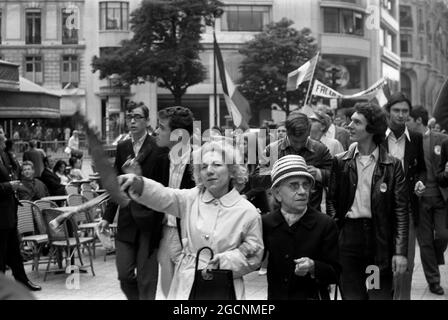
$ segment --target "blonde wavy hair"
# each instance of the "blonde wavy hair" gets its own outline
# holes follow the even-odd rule
[[[222,155],[224,161],[228,168],[230,177],[230,185],[239,191],[243,189],[248,180],[248,171],[246,166],[244,163],[244,159],[240,151],[234,147],[232,142],[222,137],[222,139],[209,142],[206,143],[192,153],[193,161],[193,177],[197,186],[204,190],[205,188],[200,173],[201,172],[202,158],[207,152],[216,152]]]

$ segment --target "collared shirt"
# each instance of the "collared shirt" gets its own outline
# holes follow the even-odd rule
[[[281,209],[281,212],[285,220],[290,227],[294,224],[298,222],[304,215],[307,211],[307,207],[301,214],[297,214],[289,213]]]
[[[389,127],[386,132],[386,136],[388,143],[388,151],[390,155],[397,158],[401,161],[403,169],[404,167],[404,158],[406,141],[405,140],[407,137],[408,141],[411,141],[408,129],[406,126],[404,132],[399,138],[396,138],[394,133],[393,132]]]
[[[358,147],[356,147],[355,152],[355,159],[357,168],[357,172],[358,178],[354,201],[350,210],[347,212],[346,217],[354,219],[361,218],[372,218],[371,207],[371,188],[373,175],[375,167],[379,157],[379,149],[377,146],[374,151],[369,155],[364,156],[359,153]]]
[[[179,148],[172,148],[168,154],[170,161],[169,184],[168,186],[171,188],[179,189],[182,181],[186,166],[189,162],[191,153],[190,145],[188,148],[182,148],[182,154],[180,155],[178,154]],[[176,227],[176,218],[171,215],[165,214],[165,221],[168,226],[172,227]]]
[[[145,133],[142,137],[137,140],[133,140],[135,139],[131,136],[132,146],[133,144],[133,149],[135,156],[135,158],[138,154],[146,138],[147,134]]]

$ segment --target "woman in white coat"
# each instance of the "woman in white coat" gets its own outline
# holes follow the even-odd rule
[[[128,190],[131,197],[135,200],[157,211],[166,213],[181,218],[181,225],[183,249],[178,261],[169,293],[168,299],[184,300],[189,298],[190,293],[194,279],[195,259],[198,249],[208,245],[214,252],[216,257],[210,262],[201,255],[199,269],[206,267],[213,268],[218,266],[222,269],[229,269],[233,271],[235,290],[237,299],[245,299],[243,276],[257,269],[260,265],[264,248],[262,238],[262,229],[261,218],[255,207],[240,195],[237,190],[240,185],[247,182],[247,171],[241,160],[241,155],[229,144],[223,141],[215,141],[204,144],[200,149],[193,152],[193,174],[197,186],[192,189],[176,189],[168,188],[150,179],[131,174],[119,176],[122,190]]]

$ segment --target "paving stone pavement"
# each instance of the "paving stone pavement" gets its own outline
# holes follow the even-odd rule
[[[36,299],[41,300],[122,300],[126,299],[119,286],[115,264],[115,255],[108,255],[105,262],[103,248],[97,247],[94,263],[95,276],[92,276],[89,268],[87,273],[79,274],[79,287],[75,288],[76,283],[66,280],[73,275],[67,274],[59,274],[49,273],[45,282],[43,281],[44,271],[47,265],[41,264],[39,268],[39,272],[31,271],[31,265],[25,265],[29,278],[34,282],[42,286],[42,291],[34,293]],[[445,295],[440,296],[430,293],[423,273],[420,261],[419,251],[417,246],[413,280],[412,293],[412,300],[448,300],[448,265],[444,265],[440,267],[442,281],[441,285],[445,290]],[[267,289],[266,276],[261,276],[256,272],[252,272],[244,277],[246,286],[246,298],[249,300],[265,300],[267,296],[266,287]],[[156,300],[161,300],[161,294],[158,289]],[[11,276],[10,272],[6,272],[8,276]],[[87,261],[87,257],[84,257],[84,261]]]

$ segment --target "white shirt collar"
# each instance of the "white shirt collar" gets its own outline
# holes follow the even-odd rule
[[[206,189],[203,191],[202,196],[202,201],[206,203],[207,203],[211,202],[215,200],[219,202],[224,206],[227,207],[231,207],[235,205],[236,203],[242,199],[242,197],[238,191],[234,188],[232,190],[223,196],[221,198],[217,199]]]
[[[370,155],[371,158],[372,156],[374,160],[377,160],[379,157],[379,147],[377,146]],[[354,154],[355,158],[358,154],[360,154],[358,147],[358,145],[356,145],[355,148]]]
[[[407,126],[405,126],[405,128],[404,133],[409,142],[411,142],[411,140]],[[392,130],[388,127],[386,131],[386,138],[388,138],[392,132],[392,134],[393,134]],[[396,137],[394,138],[398,139],[401,137]]]
[[[139,143],[137,144],[142,144],[146,138],[147,134],[146,132],[143,136],[136,141],[134,139],[132,135],[131,136],[131,140],[133,144]]]

